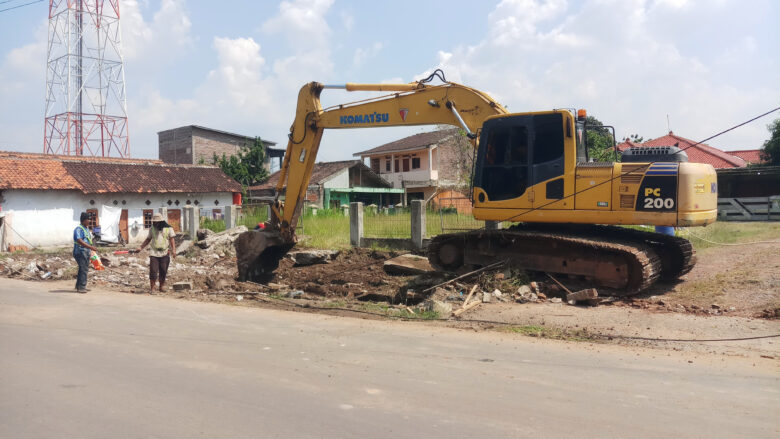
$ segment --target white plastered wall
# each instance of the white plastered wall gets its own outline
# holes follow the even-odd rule
[[[98,209],[99,216],[103,206],[113,206],[128,210],[128,234],[130,243],[138,243],[144,240],[148,231],[143,228],[143,209],[152,209],[156,211],[161,207],[172,209],[180,209],[189,203],[205,208],[224,207],[232,204],[232,192],[210,193],[175,193],[149,194],[127,193],[97,194],[84,194],[78,191],[60,190],[2,190],[5,234],[4,250],[10,245],[20,245],[40,247],[71,245],[73,231],[78,224],[80,213],[89,209]],[[168,205],[169,199],[173,204]]]

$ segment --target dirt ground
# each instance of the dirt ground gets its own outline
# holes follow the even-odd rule
[[[529,336],[618,343],[736,355],[780,358],[779,338],[755,338],[780,334],[780,256],[775,243],[706,248],[699,252],[696,267],[676,284],[657,284],[643,294],[629,298],[607,298],[597,306],[571,306],[560,300],[565,292],[545,276],[508,271],[487,273],[434,290],[432,296],[447,308],[430,308],[429,294],[422,291],[447,279],[441,275],[390,275],[383,270],[384,262],[400,253],[361,249],[344,250],[326,264],[297,266],[288,258],[281,262],[275,282],[265,285],[236,281],[235,259],[230,245],[217,245],[204,249],[191,246],[171,263],[168,288],[163,294],[182,299],[266,307],[376,319],[388,318],[416,320],[471,330],[493,330],[513,332]],[[4,276],[45,282],[75,279],[76,268],[68,248],[57,251],[17,253],[0,258],[0,271]],[[105,248],[106,270],[90,272],[90,282],[101,287],[127,293],[149,294],[146,255],[112,255],[118,248]],[[446,309],[459,310],[473,285],[477,285],[473,301],[490,300],[453,318]],[[533,299],[518,293],[532,281],[536,281]],[[565,278],[559,280],[573,290],[586,286]],[[190,282],[184,290],[169,288],[177,282]],[[737,338],[751,340],[722,341]],[[714,339],[720,342],[701,342]]]

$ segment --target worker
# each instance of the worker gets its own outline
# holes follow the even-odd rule
[[[159,279],[159,292],[165,291],[165,283],[168,269],[171,257],[175,258],[176,251],[174,239],[175,233],[169,224],[165,221],[160,213],[155,213],[152,218],[152,224],[149,230],[149,234],[145,240],[136,251],[141,251],[146,245],[150,244],[149,272],[150,286],[150,291],[154,291],[156,281]]]
[[[76,291],[83,294],[87,292],[87,276],[89,267],[90,255],[91,250],[97,252],[97,248],[93,246],[93,240],[91,232],[88,228],[90,215],[86,212],[80,213],[80,224],[74,231],[73,236],[74,244],[73,255],[78,265],[78,271],[76,285]]]

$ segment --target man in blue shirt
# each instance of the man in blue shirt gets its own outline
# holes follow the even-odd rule
[[[74,244],[73,255],[78,265],[78,272],[76,286],[77,293],[87,293],[87,275],[89,267],[90,251],[97,251],[97,248],[93,246],[91,231],[87,228],[89,224],[89,214],[83,211],[80,216],[80,225],[74,231],[73,236]]]

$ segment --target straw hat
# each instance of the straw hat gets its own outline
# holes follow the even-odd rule
[[[164,221],[163,217],[161,213],[155,213],[152,218],[152,222],[160,222]]]

